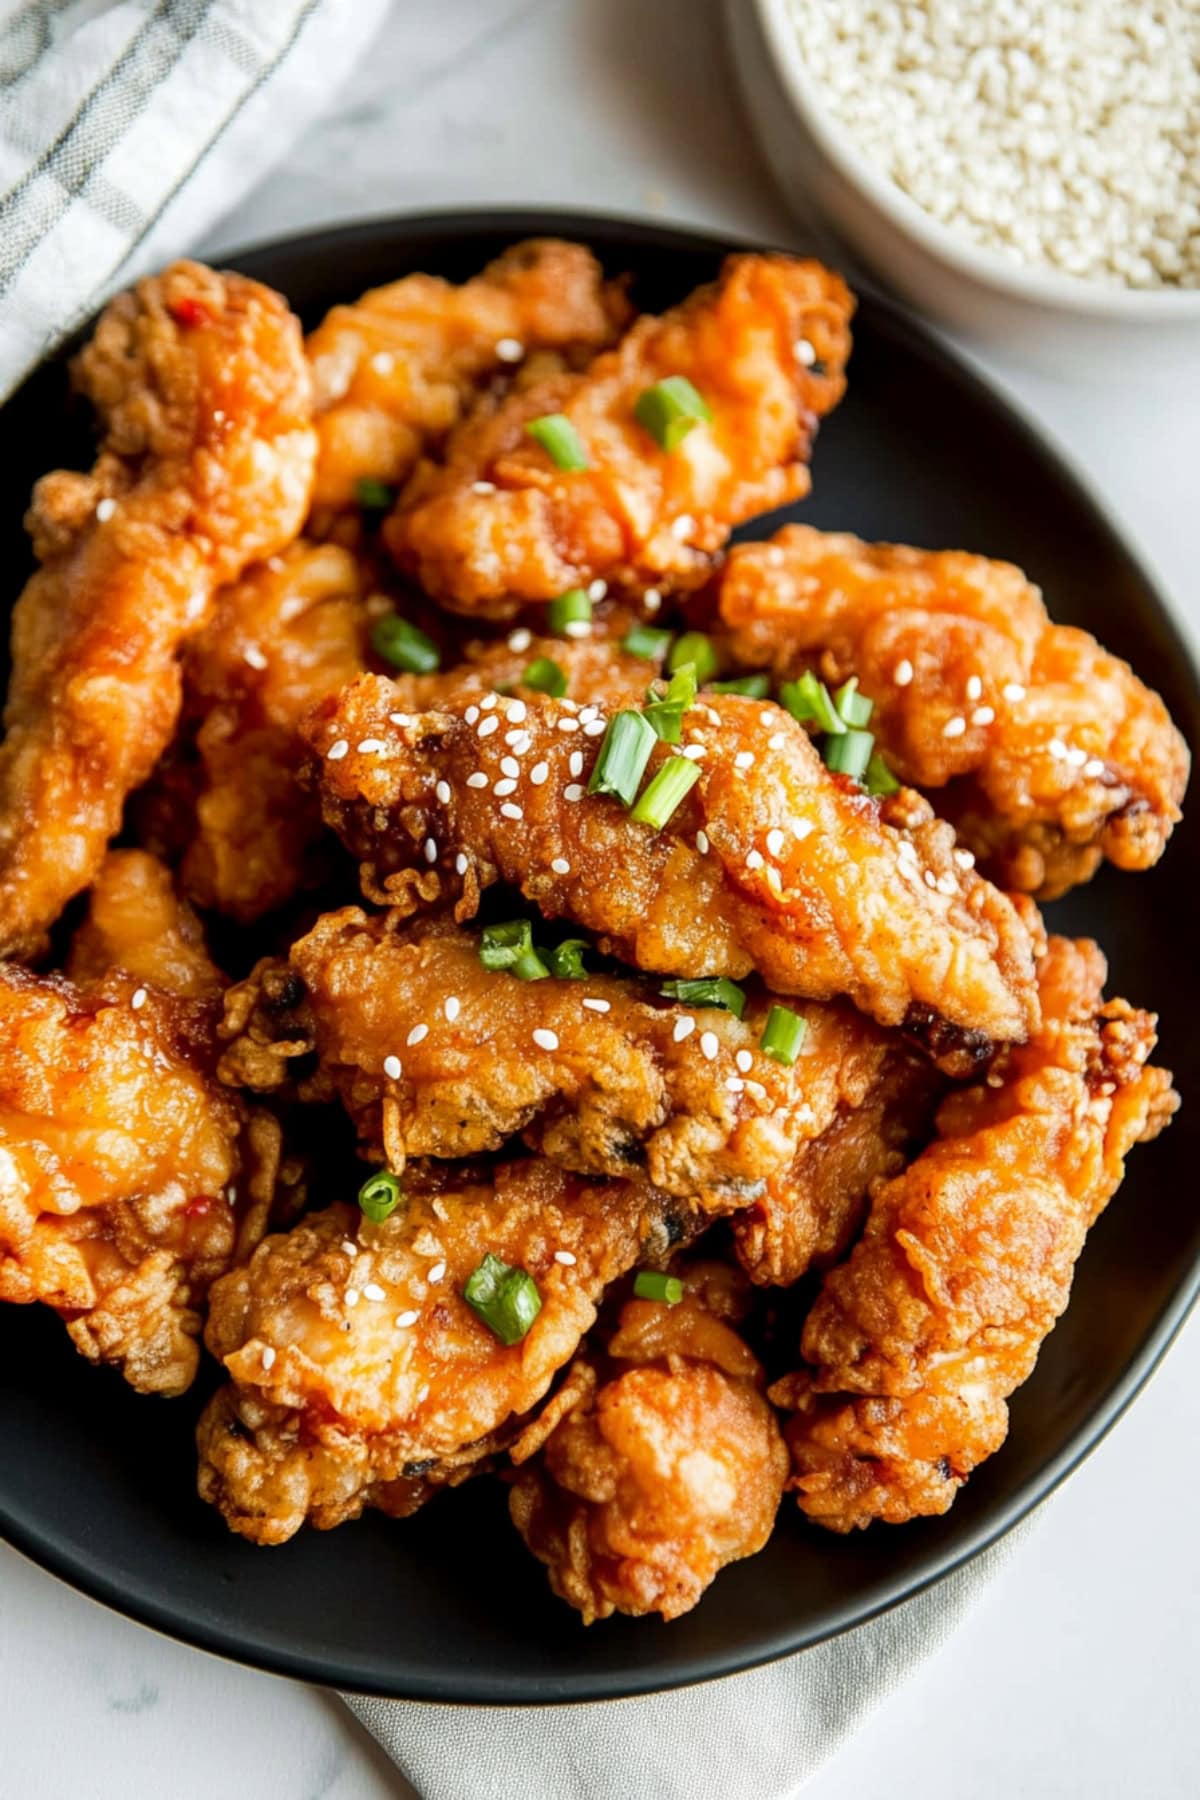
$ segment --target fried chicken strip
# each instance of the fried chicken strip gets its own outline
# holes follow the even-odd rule
[[[177,1395],[190,1384],[198,1365],[199,1306],[210,1284],[263,1235],[279,1156],[279,1127],[265,1114],[250,1110],[214,1080],[219,979],[194,941],[195,920],[172,913],[149,857],[119,852],[103,867],[92,917],[82,931],[74,966],[87,985],[0,965],[0,1299],[21,1303],[41,1301],[60,1312],[77,1347],[90,1361],[115,1364],[138,1391]],[[146,918],[139,916],[139,893],[147,898]]]
[[[876,706],[870,724],[898,777],[935,795],[938,808],[955,823],[960,837],[1001,885],[1052,898],[1091,876],[1104,857],[1125,870],[1146,869],[1159,859],[1179,812],[1189,768],[1188,750],[1159,697],[1085,632],[1049,621],[1039,591],[1014,566],[961,552],[929,552],[791,525],[767,543],[736,546],[716,586],[715,600],[730,655],[742,666],[770,669],[779,679],[812,667],[832,685],[855,675]]]
[[[399,1209],[382,1225],[371,1225],[351,1205],[337,1204],[262,1244],[248,1263],[213,1288],[205,1340],[236,1384],[216,1397],[199,1422],[200,1494],[220,1509],[231,1528],[258,1543],[280,1543],[309,1520],[323,1530],[358,1515],[366,1505],[409,1511],[427,1492],[411,1484],[439,1480],[493,1450],[541,1400],[592,1324],[603,1288],[641,1260],[662,1260],[685,1228],[671,1201],[640,1181],[590,1182],[541,1162],[497,1166],[491,1182],[466,1176],[408,1191]],[[507,1347],[461,1297],[464,1284],[488,1253],[533,1276],[541,1308],[522,1341]]]
[[[630,315],[621,284],[605,281],[597,260],[584,246],[555,239],[536,239],[513,245],[480,274],[460,286],[431,275],[413,274],[366,293],[355,304],[335,306],[306,341],[315,387],[320,447],[313,501],[316,520],[356,504],[356,483],[365,477],[394,486],[406,479],[421,454],[436,449],[483,387],[539,352],[553,351],[575,360],[612,344]]]
[[[818,421],[842,395],[853,299],[842,281],[819,264],[782,256],[743,255],[727,259],[719,279],[661,317],[641,316],[616,349],[600,355],[585,372],[556,375],[469,416],[447,442],[444,464],[419,468],[383,531],[395,560],[429,593],[451,609],[498,618],[512,617],[520,606],[599,579],[633,593],[654,584],[686,589],[703,579],[735,524],[801,497],[809,490],[808,461]],[[633,416],[641,392],[673,375],[690,379],[711,409],[712,421],[697,426],[668,454]],[[532,419],[564,414],[585,447],[588,468],[563,472],[525,430]]]
[[[1120,1184],[1128,1149],[1158,1134],[1177,1104],[1168,1072],[1147,1064],[1154,1042],[1154,1019],[1119,1000],[1103,1003],[1104,959],[1094,943],[1052,938],[1039,970],[1043,1023],[1028,1045],[1010,1051],[989,1080],[950,1095],[939,1112],[937,1141],[900,1176],[877,1189],[863,1237],[846,1262],[829,1273],[803,1330],[804,1368],[775,1385],[771,1398],[795,1413],[786,1428],[799,1504],[808,1517],[836,1531],[944,1512],[971,1471],[1004,1443],[1008,1397],[1031,1373],[1042,1343],[1064,1310],[1087,1231]]]
[[[585,1624],[620,1613],[676,1618],[693,1607],[723,1566],[762,1550],[770,1534],[786,1480],[788,1460],[778,1422],[763,1396],[763,1370],[728,1320],[741,1316],[731,1269],[718,1265],[697,1265],[686,1274],[684,1299],[674,1306],[634,1298],[626,1303],[602,1352],[589,1353],[575,1376],[579,1402],[553,1427],[537,1460],[525,1460],[543,1435],[537,1425],[513,1449],[514,1460],[526,1461],[510,1493],[510,1514],[527,1546],[547,1567],[552,1590],[581,1613]]]
[[[41,566],[14,608],[7,733],[0,755],[0,952],[34,951],[66,902],[93,878],[131,789],[144,780],[170,740],[180,707],[179,649],[202,623],[216,588],[294,536],[307,505],[315,455],[308,376],[297,322],[279,297],[255,282],[181,262],[111,302],[74,367],[77,385],[95,406],[104,434],[92,476],[59,472],[38,482],[29,521]]]
[[[407,905],[453,895],[460,918],[474,913],[480,890],[499,879],[520,887],[547,917],[566,917],[598,934],[601,948],[641,968],[682,976],[758,974],[776,992],[824,1000],[844,995],[885,1025],[902,1025],[923,1041],[950,1073],[970,1072],[997,1042],[1023,1039],[1037,1018],[1030,936],[1011,902],[956,859],[953,832],[910,792],[882,807],[851,782],[828,771],[806,735],[780,707],[720,695],[684,714],[682,754],[698,756],[699,779],[661,832],[635,822],[618,801],[585,792],[605,723],[599,706],[580,709],[541,696],[395,717],[395,693],[388,681],[366,676],[314,713],[306,734],[316,754],[325,816],[363,867],[367,894]],[[651,770],[673,752],[658,744]]]
[[[748,995],[743,1019],[717,1007],[696,1009],[667,1003],[646,983],[603,975],[527,982],[482,966],[479,937],[444,920],[413,926],[348,907],[323,917],[283,960],[268,959],[227,996],[224,1032],[234,1038],[220,1065],[223,1078],[259,1090],[279,1086],[299,1058],[317,1054],[317,1070],[299,1090],[306,1100],[340,1098],[354,1120],[366,1155],[400,1172],[409,1157],[455,1158],[495,1151],[519,1133],[531,1148],[565,1168],[594,1175],[625,1176],[643,1171],[657,1188],[715,1213],[746,1203],[846,1106],[866,1095],[896,1052],[886,1034],[846,1005],[803,1005],[807,1034],[793,1066],[780,1065],[759,1049],[772,996]]]

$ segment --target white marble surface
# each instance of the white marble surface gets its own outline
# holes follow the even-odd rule
[[[1146,1395],[1048,1509],[1031,1541],[955,1639],[865,1725],[858,1737],[805,1791],[812,1800],[877,1800],[949,1790],[968,1800],[1087,1795],[1093,1800],[1184,1800],[1200,1791],[1200,1715],[1192,1694],[1200,1656],[1200,1547],[1193,1500],[1200,1481],[1200,1324],[1192,1322]],[[293,157],[236,211],[220,234],[226,246],[355,215],[463,204],[548,202],[647,214],[786,241],[789,223],[760,166],[728,85],[714,0],[400,0],[363,73]],[[0,1554],[0,1800],[204,1800],[236,1792],[255,1800],[375,1800],[409,1790],[332,1696],[235,1668],[157,1637],[80,1598],[7,1550]],[[1149,389],[1132,366],[1100,369],[1086,386],[997,365],[980,358],[1084,465],[1199,631],[1200,520],[1194,494],[1200,455],[1200,360]]]

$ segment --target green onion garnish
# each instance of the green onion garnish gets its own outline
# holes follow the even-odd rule
[[[589,467],[588,455],[575,427],[567,416],[561,413],[542,415],[528,422],[525,427],[526,433],[542,446],[558,469],[569,472],[583,470]]]
[[[534,1279],[523,1268],[510,1266],[489,1252],[465,1283],[462,1293],[469,1306],[506,1346],[513,1346],[524,1338],[541,1309],[541,1299]]]
[[[568,626],[590,622],[592,618],[592,604],[584,588],[575,588],[567,591],[549,602],[547,609],[547,622],[549,631],[556,635],[569,635]]]
[[[862,781],[867,793],[875,797],[884,797],[899,791],[900,783],[879,751],[873,749]]]
[[[374,478],[359,478],[355,484],[355,493],[359,504],[365,511],[389,511],[395,499],[395,490],[385,482]]]
[[[479,954],[482,965],[492,972],[508,971],[521,980],[534,980],[546,978],[550,972],[533,946],[531,923],[527,920],[519,919],[483,928]]]
[[[667,667],[671,673],[688,663],[694,664],[698,684],[706,682],[717,673],[718,660],[711,641],[705,634],[698,632],[685,632],[676,640],[668,656]]]
[[[671,376],[642,391],[635,402],[634,413],[638,421],[664,451],[673,452],[697,424],[711,420],[711,410],[692,383],[684,376]]]
[[[555,978],[575,980],[586,978],[587,972],[582,959],[589,946],[585,940],[568,939],[542,952],[550,974]]]
[[[522,685],[532,690],[542,692],[552,697],[560,697],[566,693],[568,685],[567,674],[554,659],[542,657],[534,660],[527,667],[522,678]]]
[[[632,806],[648,761],[657,739],[654,728],[642,713],[623,709],[610,720],[588,786],[589,794],[615,794],[627,807]]]
[[[672,675],[665,692],[661,695],[649,688],[646,693],[645,715],[660,740],[677,745],[681,740],[681,716],[696,702],[697,680],[694,664],[685,664]]]
[[[672,1307],[682,1301],[684,1292],[683,1284],[680,1278],[651,1270],[639,1270],[635,1276],[633,1291],[638,1298],[660,1301]]]
[[[727,977],[671,980],[663,984],[659,992],[665,997],[675,999],[690,1005],[719,1007],[732,1012],[738,1019],[742,1018],[745,1005],[744,991]]]
[[[829,737],[822,747],[826,765],[832,771],[861,780],[868,766],[874,745],[874,737],[871,732],[850,727],[839,737]]]
[[[678,756],[672,756],[661,765],[630,812],[630,818],[635,822],[648,824],[657,830],[663,829],[701,774],[697,762]]]
[[[774,1003],[770,1009],[760,1041],[760,1048],[765,1055],[782,1064],[789,1066],[794,1064],[807,1031],[807,1020],[788,1008]]]
[[[875,704],[858,690],[858,678],[852,675],[832,696],[839,715],[848,727],[862,727],[868,724]]]
[[[627,653],[645,660],[662,661],[669,649],[673,635],[671,631],[654,627],[640,622],[634,624],[621,642],[621,648]]]
[[[711,692],[719,694],[732,694],[761,699],[767,696],[770,686],[770,677],[765,673],[755,673],[733,679],[722,681],[714,681],[709,684]]]
[[[431,639],[414,624],[391,612],[375,620],[370,629],[370,640],[373,648],[380,657],[406,673],[425,674],[436,671],[440,665],[440,653]]]
[[[838,736],[848,728],[837,710],[827,689],[812,671],[807,671],[797,680],[783,683],[780,689],[780,702],[800,724],[814,722],[823,730]]]
[[[401,1198],[401,1183],[395,1175],[388,1171],[380,1171],[370,1176],[361,1186],[358,1193],[358,1204],[363,1214],[371,1223],[382,1224],[396,1208]]]

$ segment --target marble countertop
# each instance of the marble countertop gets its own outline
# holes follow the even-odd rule
[[[325,119],[220,228],[226,247],[357,215],[465,205],[548,203],[640,214],[786,243],[792,231],[737,109],[725,63],[717,0],[400,0],[359,76]],[[804,1790],[811,1800],[888,1800],[948,1785],[967,1800],[1088,1794],[1091,1800],[1184,1800],[1197,1792],[1200,1728],[1189,1676],[1200,1664],[1200,1549],[1193,1498],[1200,1484],[1200,1320],[1192,1320],[1146,1394],[1044,1513],[1035,1532],[950,1644],[872,1717],[851,1745]],[[198,1800],[238,1792],[259,1800],[379,1800],[411,1791],[333,1696],[227,1665],[124,1622],[0,1547],[0,1795],[27,1800]],[[1140,372],[1111,366],[1070,384],[976,352],[978,360],[1083,467],[1200,635],[1200,517],[1193,492],[1200,461],[1200,362],[1147,383]]]

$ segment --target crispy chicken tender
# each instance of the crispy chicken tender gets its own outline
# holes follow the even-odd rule
[[[59,976],[37,977],[17,967],[0,965],[0,1299],[21,1303],[42,1301],[60,1312],[78,1349],[91,1361],[113,1363],[139,1392],[178,1394],[189,1385],[197,1369],[201,1302],[210,1283],[250,1249],[265,1227],[279,1153],[279,1127],[265,1114],[253,1113],[214,1081],[216,1002],[177,996],[112,967],[83,988]],[[125,929],[114,917],[113,887],[126,880],[125,874],[101,874],[101,897],[79,963],[97,969],[100,939],[117,944]],[[183,988],[197,985],[176,935],[175,949],[162,952],[162,972],[183,968]],[[135,928],[124,960],[135,965],[146,956],[145,940]]]
[[[661,1260],[684,1229],[672,1202],[641,1181],[589,1182],[546,1164],[528,1161],[497,1166],[490,1181],[465,1175],[411,1190],[383,1225],[370,1225],[357,1208],[340,1203],[263,1242],[248,1264],[214,1286],[205,1340],[236,1383],[207,1409],[199,1426],[200,1494],[219,1508],[233,1530],[260,1543],[284,1542],[308,1519],[324,1529],[356,1516],[369,1504],[396,1510],[424,1496],[395,1485],[437,1479],[490,1452],[543,1397],[595,1320],[597,1302],[607,1285],[642,1259]],[[488,1253],[534,1277],[542,1306],[522,1341],[507,1347],[461,1297],[464,1284]]]
[[[54,473],[38,483],[29,522],[42,567],[30,580],[14,611],[6,738],[0,752],[0,951],[34,951],[65,903],[93,878],[130,790],[145,779],[170,740],[180,706],[179,648],[203,620],[216,587],[237,577],[251,559],[272,553],[294,536],[307,505],[315,455],[308,376],[297,322],[279,297],[255,282],[181,262],[112,302],[74,366],[77,384],[97,409],[105,437],[93,475]]]
[[[913,794],[901,794],[887,808],[826,768],[807,736],[782,709],[734,696],[717,696],[684,714],[682,751],[699,753],[700,778],[661,832],[640,824],[613,798],[585,793],[604,722],[599,707],[580,710],[546,698],[452,706],[395,723],[395,691],[386,680],[365,676],[315,712],[306,731],[317,758],[325,816],[363,865],[367,894],[407,905],[453,895],[460,918],[474,913],[480,889],[499,879],[517,886],[549,917],[567,917],[598,934],[601,948],[639,967],[673,975],[742,977],[754,968],[774,991],[819,999],[846,996],[885,1025],[905,1025],[951,1073],[970,1072],[997,1042],[1023,1039],[1038,1017],[1030,938],[1013,903],[956,860],[953,833]],[[673,752],[659,744],[651,770]]]
[[[760,512],[795,501],[809,490],[808,461],[818,421],[842,395],[853,299],[842,281],[819,264],[782,256],[742,255],[726,260],[719,279],[661,317],[641,316],[616,349],[598,356],[586,371],[553,376],[470,416],[448,439],[444,464],[419,468],[383,531],[396,561],[428,592],[454,610],[507,619],[526,601],[544,600],[597,578],[634,592],[650,584],[689,588],[703,579],[734,525]],[[691,380],[712,410],[712,422],[695,427],[673,452],[664,452],[633,415],[638,396],[657,381],[674,375]],[[572,423],[590,459],[587,470],[562,472],[525,430],[531,419],[561,413]]]
[[[367,1155],[399,1171],[408,1157],[452,1158],[492,1152],[515,1135],[560,1166],[598,1176],[644,1172],[657,1188],[715,1212],[746,1203],[847,1105],[869,1092],[877,1071],[895,1054],[886,1035],[847,1006],[811,1004],[801,1009],[808,1030],[797,1061],[789,1068],[766,1057],[759,1046],[772,997],[751,993],[742,1020],[726,1010],[667,1005],[650,985],[606,975],[528,982],[482,967],[479,937],[444,920],[415,926],[348,907],[326,916],[281,959],[267,959],[227,999],[224,1032],[237,1034],[221,1063],[223,1078],[257,1088],[278,1086],[298,1058],[317,1053],[317,1071],[300,1090],[306,1099],[340,1098],[353,1118]]]
[[[787,1477],[788,1461],[779,1426],[763,1395],[762,1369],[740,1336],[711,1305],[724,1297],[731,1271],[719,1265],[689,1272],[684,1299],[675,1306],[635,1299],[627,1302],[603,1351],[583,1364],[591,1381],[578,1383],[581,1399],[552,1430],[538,1459],[523,1466],[510,1493],[510,1514],[529,1549],[547,1566],[552,1589],[592,1623],[615,1612],[676,1618],[693,1607],[723,1566],[760,1551],[769,1537]]]
[[[990,1080],[950,1095],[939,1112],[937,1140],[901,1176],[877,1188],[864,1235],[846,1262],[828,1274],[802,1334],[803,1368],[774,1386],[771,1398],[795,1412],[786,1429],[800,1507],[809,1517],[834,1530],[945,1512],[970,1471],[1001,1446],[1007,1432],[1007,1398],[1032,1372],[1041,1344],[1067,1305],[1074,1266],[1089,1228],[1119,1185],[1128,1149],[1158,1134],[1177,1104],[1168,1072],[1146,1063],[1154,1043],[1154,1019],[1119,1000],[1103,1003],[1105,961],[1094,943],[1052,937],[1040,968],[1043,1023],[1028,1045],[1010,1051]]]
[[[461,285],[417,273],[370,291],[354,304],[335,306],[306,342],[315,386],[320,447],[313,503],[317,517],[356,505],[355,483],[365,477],[397,485],[408,476],[421,453],[438,446],[485,384],[509,372],[529,354],[549,350],[582,357],[612,343],[630,314],[620,283],[606,282],[594,256],[584,246],[549,238],[515,244],[477,276]]]
[[[1085,632],[1049,622],[1039,591],[1012,565],[957,551],[928,552],[790,525],[768,543],[736,546],[717,584],[715,598],[728,650],[738,663],[789,677],[811,667],[832,685],[854,674],[876,705],[870,724],[898,777],[922,789],[937,789],[937,807],[955,822],[961,838],[1003,885],[1051,898],[1091,876],[1104,857],[1124,869],[1146,869],[1158,859],[1177,819],[1189,769],[1188,751],[1159,697]]]

